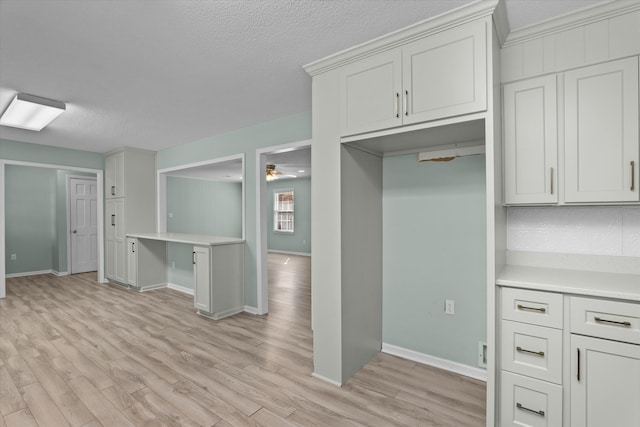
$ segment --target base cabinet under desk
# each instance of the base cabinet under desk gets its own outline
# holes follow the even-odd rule
[[[194,306],[200,315],[216,320],[244,311],[244,243],[243,239],[212,236],[203,236],[174,233],[142,233],[127,235],[128,274],[128,285],[132,290],[143,291],[166,287],[168,283],[167,267],[169,263],[167,257],[167,243],[172,242],[193,245],[192,257],[194,280]]]
[[[499,389],[497,393],[499,426],[599,427],[603,426],[640,427],[640,302],[619,300],[499,286],[498,341],[500,359],[497,367]]]

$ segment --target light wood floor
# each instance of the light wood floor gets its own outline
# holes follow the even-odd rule
[[[194,313],[192,297],[165,288],[141,294],[95,282],[95,273],[60,277],[41,275],[7,280],[7,298],[0,301],[0,426],[180,426],[275,426],[304,425],[340,426],[345,425],[479,426],[484,424],[485,398],[484,383],[381,353],[340,389],[312,377],[312,338],[310,328],[310,262],[308,258],[271,254],[268,262],[271,279],[269,316],[238,315],[219,321],[208,320]]]

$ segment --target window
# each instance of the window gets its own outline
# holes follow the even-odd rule
[[[274,190],[274,231],[280,232],[293,233],[294,229],[294,190]]]

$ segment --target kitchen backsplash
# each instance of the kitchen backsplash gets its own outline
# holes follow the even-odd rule
[[[640,257],[640,206],[564,207],[509,207],[507,217],[507,249],[514,251],[526,251],[634,257]]]

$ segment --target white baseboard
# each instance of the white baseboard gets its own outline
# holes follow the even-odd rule
[[[245,305],[244,308],[244,312],[246,312],[250,314],[257,315],[258,311],[256,307],[249,306]]]
[[[23,277],[36,275],[49,274],[54,274],[56,273],[52,270],[43,270],[41,271],[22,272],[20,273],[5,274],[5,278],[10,278]]]
[[[190,295],[194,296],[194,289],[189,288],[179,285],[171,283],[169,283],[165,286],[170,289],[171,289]]]
[[[323,381],[331,384],[338,387],[342,387],[342,384],[339,382],[335,381],[323,376],[313,372],[312,375],[312,377],[316,378]]]
[[[382,352],[442,369],[462,375],[487,382],[487,375],[486,370],[459,363],[407,349],[386,343],[382,343]]]
[[[52,274],[53,274],[59,277],[66,276],[70,274],[69,272],[59,272],[54,270],[53,272],[52,270]]]
[[[272,250],[269,249],[267,252],[270,253],[275,253],[289,255],[306,256],[310,257],[311,255],[311,253],[307,253],[290,251]]]

